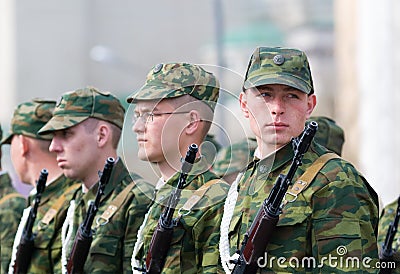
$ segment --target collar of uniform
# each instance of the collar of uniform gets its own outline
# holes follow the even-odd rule
[[[273,172],[278,169],[280,168],[288,162],[293,158],[294,154],[291,141],[289,143],[275,152],[269,155],[258,162],[256,166],[257,170],[257,173],[261,175],[262,174],[267,175],[271,172]]]

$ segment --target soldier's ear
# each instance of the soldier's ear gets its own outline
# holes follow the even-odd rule
[[[111,130],[110,126],[105,123],[99,123],[97,130],[97,137],[96,135],[97,141],[96,139],[98,147],[103,147],[109,142],[111,142]]]
[[[245,117],[248,118],[249,116],[249,111],[247,105],[247,95],[244,91],[239,94],[239,99],[240,107]]]
[[[23,135],[14,135],[13,138],[13,142],[14,140],[16,147],[17,145],[21,156],[24,157],[29,153],[30,147],[30,143],[28,139],[28,138]]]
[[[185,130],[186,134],[190,135],[196,132],[198,129],[202,120],[200,116],[200,113],[196,110],[192,110],[189,114],[189,123],[186,127]]]

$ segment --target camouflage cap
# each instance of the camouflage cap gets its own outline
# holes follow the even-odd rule
[[[217,155],[212,169],[215,174],[220,177],[230,174],[234,172],[240,172],[251,161],[255,150],[257,146],[257,143],[255,139],[250,139],[250,138],[234,144],[221,148]]]
[[[318,124],[318,129],[314,138],[317,143],[322,145],[332,151],[341,156],[343,144],[345,140],[344,133],[343,129],[337,125],[335,121],[327,117],[321,116],[316,116],[314,117],[310,117],[309,121],[316,121]]]
[[[290,86],[300,90],[308,94],[314,93],[313,81],[310,68],[306,54],[302,51],[296,49],[275,47],[259,47],[255,49],[249,62],[244,81],[243,90],[253,87],[269,84],[281,84]]]
[[[11,128],[9,133],[1,140],[1,145],[6,144],[11,144],[12,136],[16,134],[31,137],[37,139],[46,140],[50,140],[52,136],[42,136],[38,135],[38,131],[51,119],[54,108],[56,104],[56,101],[43,99],[34,99],[31,101],[22,103],[18,105],[14,112],[11,122]]]
[[[219,94],[219,80],[211,73],[206,71],[201,67],[197,65],[185,63],[167,63],[165,64],[158,64],[153,67],[148,74],[145,84],[133,95],[127,98],[127,103],[136,103],[140,100],[154,100],[178,97],[187,94],[205,102],[214,110]]]
[[[57,104],[54,111],[53,116],[49,122],[45,126],[40,129],[39,134],[47,134],[53,131],[65,129],[76,125],[89,118],[95,118],[112,123],[122,129],[123,125],[125,109],[117,98],[109,92],[104,92],[92,87],[88,87],[68,92],[63,94],[61,100]]]

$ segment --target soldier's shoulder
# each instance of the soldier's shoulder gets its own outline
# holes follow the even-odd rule
[[[144,202],[146,203],[150,201],[155,189],[154,185],[152,184],[147,180],[138,174],[133,172],[130,172],[130,179],[131,179],[130,183],[133,184],[130,192],[134,194],[136,198],[140,202]]]

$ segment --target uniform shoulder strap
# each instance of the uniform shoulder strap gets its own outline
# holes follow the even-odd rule
[[[10,193],[4,196],[0,199],[0,204],[1,204],[5,202],[9,199],[19,197],[24,198],[23,195],[22,195],[18,193]]]
[[[298,179],[294,184],[291,189],[288,190],[287,194],[293,196],[293,199],[287,202],[289,202],[294,201],[301,192],[306,189],[316,176],[320,170],[324,167],[326,163],[332,159],[341,158],[340,156],[335,153],[326,153],[319,157]]]
[[[183,210],[189,212],[190,212],[192,208],[196,205],[205,194],[210,187],[216,183],[223,180],[219,179],[214,179],[209,181],[203,185],[192,194],[192,195],[186,202],[179,211]]]
[[[76,190],[82,185],[79,183],[69,186],[64,192],[64,195],[61,195],[56,201],[53,205],[46,213],[42,219],[40,220],[39,225],[49,225],[51,221],[52,221],[59,211],[64,204],[66,199],[66,194],[74,190]]]
[[[96,220],[97,227],[101,225],[104,225],[109,222],[109,221],[112,217],[117,211],[124,202],[126,198],[134,186],[136,185],[134,181],[132,181],[129,185],[125,187],[123,191],[122,191],[112,200],[110,204],[100,217],[99,216]]]

